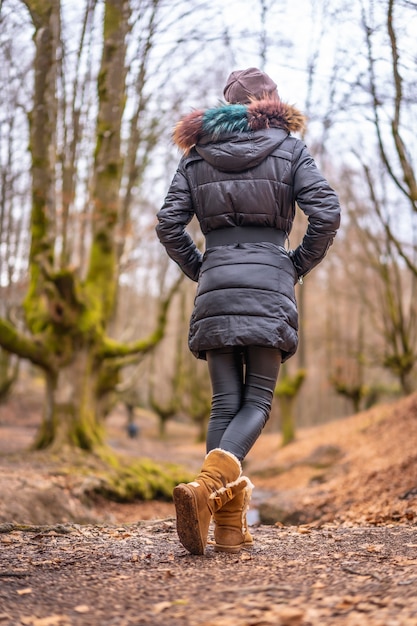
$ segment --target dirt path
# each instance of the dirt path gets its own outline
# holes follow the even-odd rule
[[[10,626],[152,625],[187,626],[332,626],[337,623],[352,626],[417,626],[417,537],[415,527],[403,525],[370,528],[329,525],[322,529],[264,526],[254,529],[255,547],[238,555],[217,554],[210,545],[203,557],[190,556],[178,543],[173,519],[120,526],[70,525],[19,528],[4,523],[0,529],[0,624]]]
[[[417,460],[415,446],[417,434],[417,393],[393,406],[382,406],[339,422],[301,431],[295,443],[281,450],[274,435],[264,435],[255,446],[245,469],[256,485],[252,504],[261,512],[262,498],[273,496],[267,503],[273,518],[283,507],[297,513],[298,525],[252,525],[255,547],[238,555],[216,554],[210,544],[204,557],[190,556],[178,543],[172,502],[137,502],[122,505],[105,501],[85,506],[76,478],[56,471],[23,453],[34,434],[35,419],[11,406],[0,422],[0,626],[126,626],[131,625],[210,626],[417,626]],[[109,422],[109,444],[129,457],[148,456],[157,460],[175,460],[195,471],[204,455],[204,445],[195,443],[188,424],[174,424],[166,441],[161,442],[146,415],[141,423],[141,436],[136,440],[126,440],[123,415]],[[25,417],[15,424],[14,415]]]

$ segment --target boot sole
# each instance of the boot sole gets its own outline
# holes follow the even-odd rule
[[[215,544],[214,549],[217,552],[222,552],[235,554],[240,552],[243,547],[245,547],[244,543],[241,544],[236,546],[230,546],[218,544]]]
[[[243,542],[243,543],[236,545],[232,546],[234,545],[219,544],[215,543],[214,548],[215,552],[223,552],[232,553],[234,554],[239,552],[244,548],[249,549],[253,547],[253,542],[249,543],[247,542]]]
[[[197,504],[193,491],[184,484],[174,488],[173,493],[173,498],[176,511],[176,521],[178,537],[181,543],[191,554],[198,555],[204,555],[206,544],[202,539],[200,529]]]

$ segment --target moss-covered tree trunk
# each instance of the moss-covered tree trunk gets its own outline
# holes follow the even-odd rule
[[[122,119],[126,95],[125,84],[126,41],[130,16],[128,0],[106,0],[103,25],[103,47],[98,83],[98,109],[93,183],[91,188],[92,224],[90,256],[85,279],[81,278],[74,267],[62,266],[63,258],[56,243],[57,188],[56,175],[57,95],[57,63],[60,41],[60,0],[23,0],[30,13],[34,27],[35,56],[34,62],[33,106],[29,117],[32,164],[32,192],[31,243],[29,261],[29,285],[25,300],[26,332],[21,332],[8,321],[0,318],[0,345],[10,352],[31,361],[44,371],[46,382],[46,396],[44,416],[36,441],[38,448],[51,447],[58,450],[68,445],[94,450],[102,446],[104,438],[101,417],[104,396],[115,388],[122,368],[135,356],[152,348],[163,336],[169,303],[177,288],[178,282],[162,303],[155,331],[146,338],[128,345],[118,343],[105,334],[114,309],[118,272],[115,240],[119,211],[122,170],[121,141]]]
[[[28,327],[34,335],[42,333],[41,343],[48,365],[45,369],[47,388],[44,418],[36,445],[60,447],[67,443],[91,450],[103,441],[97,413],[99,372],[105,357],[103,350],[107,322],[113,310],[117,271],[115,259],[114,229],[117,222],[122,161],[120,151],[121,127],[125,97],[125,58],[129,11],[127,0],[106,0],[103,28],[103,48],[98,87],[98,106],[97,139],[95,154],[95,174],[92,192],[93,214],[93,231],[88,275],[83,283],[70,268],[56,269],[54,241],[55,193],[55,139],[57,115],[56,92],[56,75],[60,11],[59,2],[48,0],[26,0],[36,29],[35,36],[36,49],[35,64],[34,106],[30,118],[30,135],[32,158],[33,202],[30,262],[30,287],[25,301]]]
[[[287,371],[285,364],[282,368],[281,377],[274,390],[274,395],[278,400],[280,410],[282,445],[284,446],[292,442],[295,438],[295,419],[294,412],[295,402],[302,385],[305,379],[306,371],[301,369],[297,370],[295,374],[291,376]]]
[[[295,396],[285,395],[284,396],[280,396],[279,401],[281,421],[282,446],[288,445],[290,443],[295,440],[296,432],[294,414]]]
[[[103,440],[103,428],[98,419],[97,394],[98,372],[91,354],[89,350],[85,349],[76,353],[68,365],[62,367],[56,372],[47,372],[46,377],[46,392],[44,418],[35,441],[35,447],[40,448],[50,447],[59,450],[69,444],[85,449],[93,449],[101,445]]]
[[[34,40],[35,44],[33,106],[29,116],[32,187],[31,238],[29,260],[29,272],[30,282],[25,301],[26,322],[29,330],[34,334],[46,331],[51,311],[48,307],[53,306],[47,284],[54,264],[55,214],[55,176],[56,152],[57,102],[56,90],[57,70],[57,55],[60,36],[60,1],[42,0],[24,0],[30,12],[35,29]]]

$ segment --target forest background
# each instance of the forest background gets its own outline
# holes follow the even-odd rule
[[[89,451],[102,448],[105,419],[117,403],[124,403],[132,426],[136,407],[148,407],[158,415],[162,432],[167,419],[193,420],[200,425],[203,436],[210,405],[210,387],[205,364],[195,360],[186,347],[188,326],[196,285],[182,278],[154,236],[156,217],[180,156],[171,141],[171,130],[181,115],[191,110],[219,104],[226,77],[232,70],[257,65],[275,78],[281,98],[296,105],[310,119],[304,139],[322,171],[340,196],[343,213],[342,227],[324,263],[296,287],[301,320],[299,352],[281,372],[269,429],[281,429],[288,442],[294,435],[294,428],[326,422],[417,389],[417,200],[415,127],[417,96],[415,35],[417,24],[417,3],[410,0],[315,0],[293,3],[276,0],[189,2],[173,0],[86,0],[75,4],[64,0],[2,0],[0,16],[0,178],[0,401],[6,402],[19,380],[44,389],[44,411],[35,447],[58,450],[69,444]],[[300,213],[289,241],[292,249],[299,243],[306,225]],[[200,246],[204,245],[196,223],[188,228]]]

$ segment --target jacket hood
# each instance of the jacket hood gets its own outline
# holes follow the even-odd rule
[[[194,147],[202,158],[218,169],[229,171],[237,171],[256,166],[281,143],[290,132],[301,131],[305,128],[306,118],[294,107],[275,98],[254,101],[247,105],[237,104],[222,104],[214,108],[194,111],[186,116],[176,125],[173,135],[174,142],[186,155]]]
[[[199,156],[218,170],[228,172],[238,172],[252,168],[258,165],[272,152],[281,144],[288,135],[284,130],[272,128],[268,132],[262,131],[257,131],[250,133],[239,133],[226,135],[216,141],[204,143],[204,140],[194,147]]]

